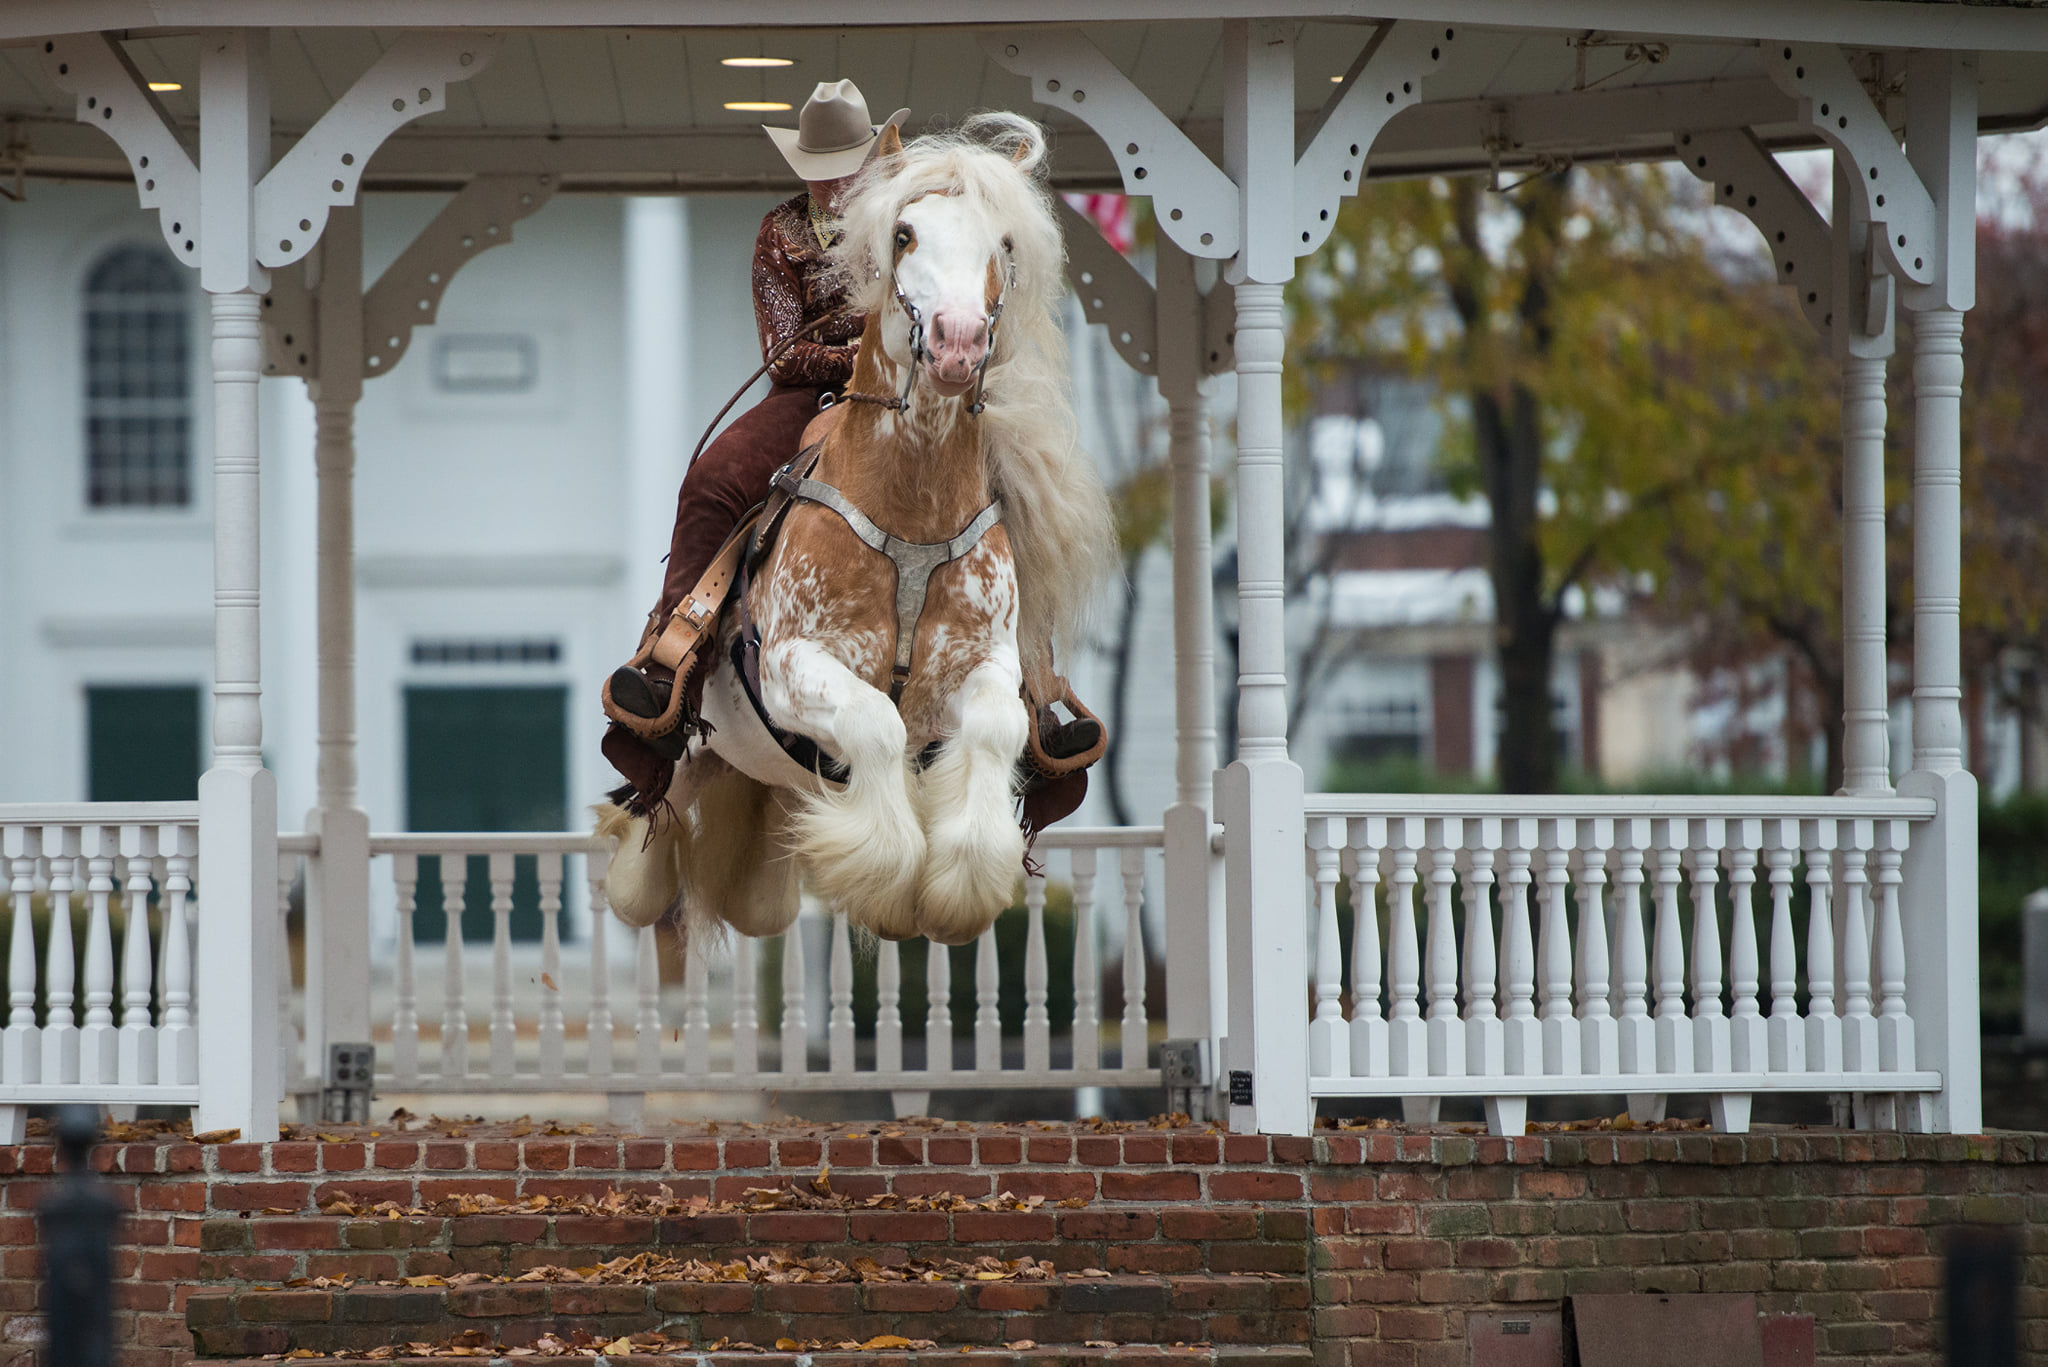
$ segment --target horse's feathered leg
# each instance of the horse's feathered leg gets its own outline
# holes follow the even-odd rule
[[[919,892],[917,929],[941,944],[964,944],[979,935],[996,915],[1010,905],[1024,855],[1023,835],[1013,813],[1013,779],[1029,721],[1019,696],[1020,676],[1014,652],[1004,652],[974,668],[957,697],[958,728],[920,779],[917,790],[929,848]]]
[[[821,897],[879,935],[900,940],[917,932],[915,909],[919,874],[925,860],[926,839],[911,806],[905,752],[907,738],[904,723],[886,694],[874,689],[818,643],[798,639],[775,642],[762,653],[762,686],[766,707],[784,727],[807,735],[836,752],[850,770],[845,792],[802,795],[791,823],[792,841]]]

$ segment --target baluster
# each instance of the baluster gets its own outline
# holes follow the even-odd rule
[[[198,1081],[196,1032],[192,1014],[192,954],[189,907],[197,834],[195,826],[167,825],[158,828],[156,844],[163,867],[162,886],[163,918],[158,979],[162,990],[161,1023],[157,1033],[157,1080],[164,1084],[191,1085]]]
[[[156,851],[155,832],[153,827],[124,826],[119,833],[125,866],[123,951],[121,973],[123,1009],[118,1036],[117,1077],[123,1085],[152,1084],[158,1081],[156,1029],[151,1016],[152,982],[152,950],[149,927],[149,897],[153,887],[152,866]]]
[[[1418,881],[1418,860],[1424,835],[1423,821],[1418,818],[1395,818],[1389,820],[1389,837],[1393,844],[1394,866],[1388,890],[1389,934],[1389,1000],[1392,1006],[1388,1029],[1390,1073],[1395,1076],[1423,1076],[1428,1074],[1428,1038],[1418,1005],[1421,965],[1415,918],[1415,891]]]
[[[1692,1023],[1686,1012],[1684,997],[1684,956],[1679,901],[1683,862],[1690,842],[1690,822],[1683,819],[1665,819],[1654,822],[1658,863],[1656,897],[1656,927],[1652,953],[1656,1000],[1654,1019],[1657,1072],[1666,1074],[1691,1072],[1693,1056]]]
[[[76,1084],[79,1080],[79,1039],[73,1009],[76,974],[71,906],[81,842],[80,828],[73,826],[46,826],[43,841],[49,864],[50,935],[46,951],[46,1007],[42,1038],[43,1051],[42,1079],[45,1084]]]
[[[1763,834],[1768,863],[1772,914],[1769,952],[1771,1008],[1767,1024],[1768,1065],[1772,1072],[1803,1072],[1805,1068],[1805,1027],[1796,1007],[1797,947],[1791,915],[1793,868],[1801,852],[1800,822],[1792,820],[1766,821]]]
[[[757,1003],[758,971],[753,937],[739,936],[734,947],[733,988],[733,1070],[736,1075],[751,1076],[759,1071],[759,1033]]]
[[[85,1010],[83,1027],[79,1034],[79,1082],[86,1085],[111,1083],[117,1080],[117,1033],[111,1008],[114,982],[110,910],[115,855],[118,848],[118,831],[113,827],[85,826],[82,833],[84,853],[87,859],[89,906],[84,972]]]
[[[782,1006],[780,1033],[781,1044],[780,1069],[785,1075],[808,1072],[808,1021],[807,1016],[805,947],[803,941],[804,916],[802,908],[782,937],[783,950],[781,972]]]
[[[995,928],[992,923],[977,940],[975,956],[976,1012],[974,1027],[975,1069],[985,1071],[1000,1071],[1002,1064],[1002,1032],[999,1001],[1000,979]]]
[[[1580,1034],[1572,1000],[1573,956],[1567,902],[1572,853],[1577,841],[1577,824],[1573,818],[1556,818],[1539,823],[1539,840],[1543,861],[1542,906],[1537,948],[1539,1008],[1545,1074],[1574,1076],[1581,1071],[1582,1053]]]
[[[1832,900],[1833,854],[1837,837],[1837,822],[1832,818],[1817,818],[1803,822],[1804,861],[1809,894],[1807,963],[1808,1001],[1806,1024],[1806,1060],[1809,1073],[1839,1074],[1843,1067],[1843,1043],[1841,1022],[1836,1013],[1834,970],[1836,959]]]
[[[1910,837],[1910,825],[1901,819],[1879,822],[1876,828],[1879,892],[1875,934],[1879,1001],[1879,1069],[1892,1072],[1917,1069],[1915,1025],[1906,1008],[1906,963],[1900,905],[1902,862]]]
[[[828,1022],[829,1068],[834,1074],[851,1074],[854,1070],[853,966],[849,923],[843,912],[835,911],[832,917],[832,941],[829,965],[829,988],[830,1010]]]
[[[1619,1034],[1610,1003],[1613,976],[1610,960],[1610,921],[1605,905],[1607,851],[1614,845],[1614,824],[1611,818],[1579,819],[1576,884],[1578,923],[1576,983],[1583,1072],[1599,1078],[1619,1074]]]
[[[1756,932],[1753,894],[1762,843],[1762,823],[1752,818],[1731,822],[1729,839],[1731,924],[1730,974],[1733,1003],[1731,1026],[1731,1066],[1738,1072],[1765,1072],[1769,1066],[1767,1028],[1759,1006],[1760,968],[1759,944]]]
[[[951,985],[951,965],[950,948],[928,939],[926,957],[927,1010],[926,1015],[926,1071],[935,1074],[952,1073],[954,1064],[953,1025],[950,1007]]]
[[[899,947],[897,941],[882,941],[878,952],[876,1040],[877,1070],[883,1073],[897,1073],[903,1070],[903,1025],[900,1006],[902,980]]]
[[[410,853],[394,853],[392,857],[396,889],[397,933],[394,980],[395,994],[393,1025],[393,1084],[404,1088],[418,1084],[419,1029],[415,969],[415,915],[419,857]]]
[[[297,873],[298,856],[280,855],[277,876],[277,911],[279,922],[276,938],[276,970],[279,1093],[280,1098],[290,1098],[297,1078],[293,1077],[295,1062],[303,1072],[304,1052],[294,1018],[294,986],[291,962],[289,926],[291,890]]]
[[[1502,840],[1508,865],[1501,879],[1502,948],[1499,969],[1506,1011],[1503,1027],[1503,1071],[1510,1075],[1538,1075],[1542,1073],[1542,1029],[1534,1005],[1536,962],[1529,907],[1532,856],[1539,842],[1539,824],[1534,818],[1510,818],[1503,823]]]
[[[1345,831],[1344,818],[1331,818],[1310,818],[1307,824],[1307,849],[1311,864],[1314,892],[1312,905],[1316,919],[1314,941],[1314,982],[1316,1002],[1308,1036],[1310,1076],[1319,1077],[1349,1074],[1349,1030],[1341,1014],[1342,958],[1338,929],[1337,890]]]
[[[1648,965],[1642,899],[1645,857],[1651,838],[1651,824],[1647,819],[1629,818],[1616,822],[1616,837],[1619,860],[1614,895],[1617,929],[1614,974],[1621,1012],[1617,1022],[1619,1068],[1625,1074],[1646,1074],[1656,1071],[1655,1038],[1647,1004]]]
[[[684,1072],[691,1077],[700,1078],[707,1076],[711,1068],[710,975],[710,955],[706,952],[705,933],[685,935],[682,942],[684,957],[684,1000],[682,1034]]]
[[[443,1007],[440,1048],[441,1056],[440,1073],[443,1078],[458,1078],[467,1075],[468,1053],[468,1024],[466,1009],[463,952],[463,921],[466,910],[467,884],[467,856],[460,854],[443,854],[438,859],[440,885],[442,889],[445,927],[443,957]]]
[[[1025,888],[1027,932],[1025,973],[1024,1070],[1035,1075],[1050,1072],[1050,1021],[1047,1003],[1049,974],[1044,922],[1046,879],[1041,875],[1027,874]]]
[[[538,1020],[538,1075],[545,1080],[560,1081],[565,1077],[565,1016],[560,988],[563,974],[560,947],[560,921],[563,903],[562,889],[567,877],[569,855],[542,854],[537,860],[542,936],[541,963],[542,975]]]
[[[608,940],[610,917],[604,887],[609,858],[607,851],[595,850],[586,856],[585,871],[590,910],[589,975],[589,997],[586,1032],[586,1073],[593,1078],[609,1078],[613,1072],[613,1016],[611,1008]]]
[[[1121,1037],[1120,1066],[1127,1070],[1146,1068],[1148,1058],[1148,1025],[1146,1008],[1147,970],[1142,931],[1145,849],[1133,846],[1122,850],[1121,868],[1126,918],[1123,972],[1123,1007]],[[1334,946],[1335,934],[1333,913],[1331,931]],[[1348,1072],[1348,1056],[1344,1068]]]
[[[493,926],[493,999],[489,1030],[490,1071],[493,1078],[508,1079],[516,1074],[516,1022],[513,1005],[511,963],[511,917],[513,904],[514,856],[509,853],[490,853],[487,858]]]
[[[1425,968],[1428,1000],[1425,1023],[1430,1076],[1463,1076],[1466,1069],[1463,1023],[1458,1014],[1458,950],[1452,904],[1463,826],[1461,818],[1433,818],[1426,824],[1426,838],[1431,855],[1425,948]]]
[[[1099,1067],[1098,973],[1097,968],[1094,920],[1094,891],[1097,867],[1097,850],[1092,847],[1074,847],[1070,852],[1074,916],[1073,978],[1074,1012],[1072,1035],[1073,1067],[1077,1070]]]
[[[1465,914],[1464,964],[1466,1070],[1469,1075],[1494,1078],[1505,1074],[1505,1032],[1496,1007],[1498,968],[1492,910],[1495,852],[1503,839],[1500,818],[1479,818],[1464,822],[1465,868],[1463,899]]]
[[[635,944],[636,992],[635,1041],[635,1070],[643,1079],[657,1079],[662,1075],[661,1044],[663,1026],[660,1011],[660,969],[659,946],[654,925],[637,928]]]
[[[1388,1075],[1388,1033],[1381,1003],[1383,970],[1377,902],[1381,850],[1386,840],[1387,821],[1384,817],[1351,818],[1346,836],[1353,852],[1352,901],[1354,916],[1354,935],[1351,979],[1353,999],[1350,1033],[1351,1070],[1354,1075],[1380,1077]]]
[[[1872,1009],[1871,935],[1875,918],[1871,912],[1871,888],[1868,875],[1870,852],[1875,844],[1875,823],[1867,819],[1848,822],[1843,832],[1843,933],[1841,944],[1845,1006],[1843,1023],[1843,1067],[1849,1071],[1876,1071],[1879,1067],[1878,1023]]]
[[[0,825],[0,851],[8,858],[12,912],[8,966],[9,1016],[5,1030],[0,1032],[0,1081],[11,1085],[32,1084],[42,1081],[42,1036],[36,1020],[37,977],[32,912],[32,903],[42,842],[42,829],[34,826]]]
[[[1721,848],[1725,840],[1725,821],[1717,817],[1692,821],[1691,891],[1694,913],[1692,945],[1693,1061],[1695,1070],[1704,1073],[1725,1073],[1731,1069],[1730,1032],[1722,998],[1722,952],[1716,902]]]

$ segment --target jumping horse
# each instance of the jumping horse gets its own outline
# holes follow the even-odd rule
[[[687,929],[729,927],[754,937],[780,934],[797,915],[800,871],[820,897],[878,936],[969,943],[1011,902],[1026,846],[1015,812],[1017,772],[1030,721],[1023,693],[1053,699],[1052,646],[1070,643],[1115,560],[1112,514],[1092,462],[1077,444],[1061,318],[1064,248],[1042,172],[1046,144],[1038,126],[1012,114],[988,114],[904,145],[891,127],[848,197],[832,259],[866,325],[847,392],[805,432],[806,451],[780,472],[702,689],[702,725],[678,762],[667,814],[600,807],[598,831],[615,843],[606,889],[615,913],[632,925],[654,924],[680,900]]]

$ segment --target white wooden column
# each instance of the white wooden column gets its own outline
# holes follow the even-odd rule
[[[689,372],[688,202],[683,197],[631,197],[625,202],[624,249],[627,288],[623,318],[628,372],[626,441],[630,486],[631,545],[668,548],[677,492],[686,468],[694,434],[686,434],[687,386],[681,381]],[[635,565],[626,578],[623,611],[630,620],[634,638],[659,596],[666,566],[653,559]]]
[[[258,386],[263,366],[259,292],[264,282],[253,243],[255,186],[269,163],[268,37],[259,31],[208,32],[202,39],[200,104],[201,280],[212,299],[214,575],[213,763],[200,780],[200,959],[203,991],[198,1017],[201,1098],[194,1124],[197,1130],[239,1129],[244,1141],[274,1140],[278,1132],[276,955],[283,953],[276,910],[277,831],[275,778],[263,767],[260,703],[260,512]]]
[[[355,595],[353,539],[354,418],[363,380],[362,231],[359,206],[332,209],[317,258],[318,274],[314,295],[318,367],[309,385],[316,409],[318,730],[317,801],[306,817],[306,829],[321,841],[307,881],[305,1012],[305,1072],[323,1079],[329,1044],[369,1041],[369,821],[359,802],[355,694]]]
[[[1218,763],[1214,649],[1215,632],[1210,480],[1211,436],[1203,342],[1203,300],[1198,288],[1196,261],[1162,234],[1157,245],[1156,330],[1158,384],[1169,410],[1169,456],[1172,484],[1172,564],[1176,697],[1176,801],[1164,812],[1167,1001],[1169,1038],[1210,1040],[1213,1054],[1226,1012],[1222,867],[1212,851],[1210,801]]]
[[[1930,1106],[1910,1103],[1903,1109],[1909,1127],[1972,1134],[1982,1129],[1978,975],[1977,781],[1964,766],[1959,628],[1961,515],[1960,421],[1962,313],[1974,304],[1974,228],[1977,80],[1975,56],[1930,52],[1908,58],[1907,155],[1934,202],[1939,266],[1933,283],[1904,290],[1904,303],[1913,311],[1915,432],[1913,495],[1914,585],[1913,761],[1899,791],[1936,800],[1938,816],[1927,826],[1916,828],[1903,865],[1908,1011],[1915,1022],[1915,1063],[1942,1071],[1945,1086]]]
[[[1308,1134],[1313,1118],[1307,1083],[1307,913],[1302,865],[1306,837],[1303,773],[1288,755],[1284,602],[1285,517],[1282,460],[1283,287],[1293,273],[1292,227],[1294,122],[1293,25],[1281,21],[1235,20],[1225,23],[1225,168],[1239,189],[1240,251],[1226,269],[1236,291],[1238,593],[1240,639],[1237,758],[1216,779],[1216,806],[1227,832],[1226,902],[1230,984],[1227,1065],[1233,1090],[1256,1081],[1251,1105],[1231,1105],[1232,1130]]]

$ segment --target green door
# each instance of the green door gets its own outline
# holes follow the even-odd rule
[[[567,688],[556,687],[411,687],[406,690],[407,827],[414,832],[559,831],[565,827],[567,791]],[[416,942],[441,941],[446,935],[446,914],[438,859],[422,858],[414,924]],[[472,855],[466,874],[462,925],[465,941],[489,941],[493,934],[487,859]],[[541,934],[537,861],[532,855],[516,860],[511,932],[515,939],[537,940]]]
[[[201,766],[200,737],[201,689],[190,686],[89,686],[87,690],[89,800],[93,802],[195,801]]]

